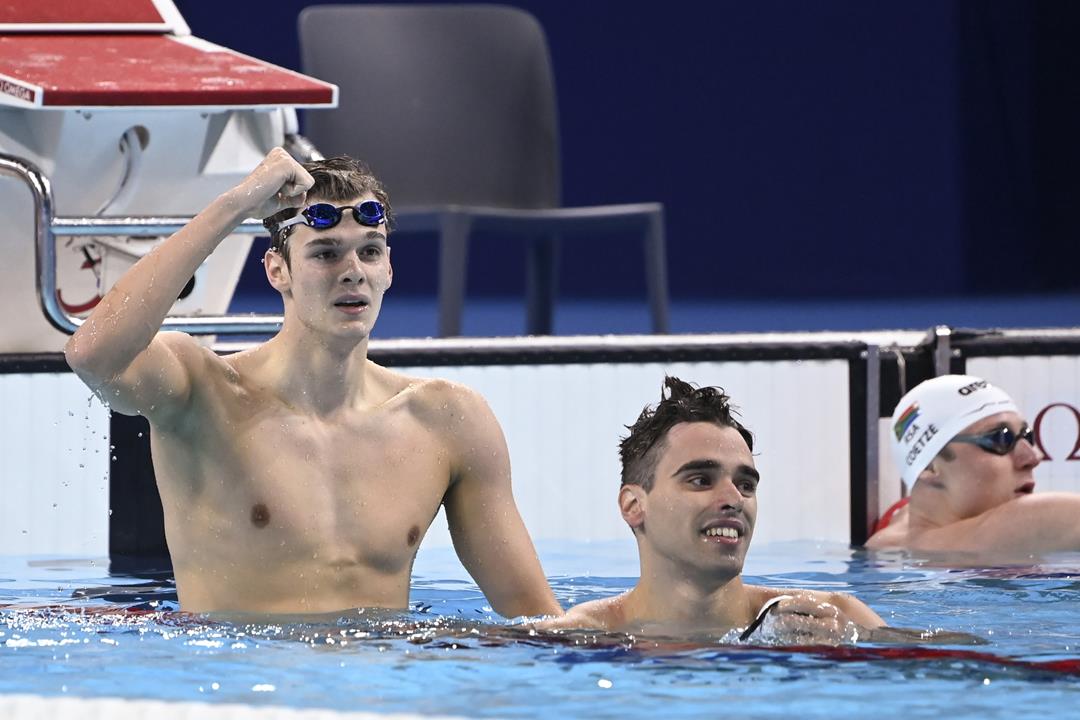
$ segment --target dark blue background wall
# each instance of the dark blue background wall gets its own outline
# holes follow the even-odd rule
[[[678,298],[841,297],[998,294],[1080,290],[1077,187],[1080,54],[1080,3],[923,0],[713,1],[533,0],[512,3],[535,14],[548,33],[559,97],[565,202],[570,205],[660,200],[667,206],[672,293]],[[302,0],[234,0],[219,3],[177,0],[195,35],[288,67],[300,69],[295,24]],[[575,295],[639,294],[642,287],[640,258],[613,242],[564,249],[563,291]],[[474,253],[470,291],[497,293],[521,290],[521,250],[481,241]],[[433,292],[433,243],[395,243],[395,292]]]

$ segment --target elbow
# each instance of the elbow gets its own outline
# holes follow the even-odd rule
[[[64,356],[69,368],[81,376],[81,371],[85,369],[90,362],[89,353],[86,347],[86,343],[81,342],[81,338],[76,334],[69,338],[63,349]]]
[[[873,629],[887,626],[886,622],[870,607],[854,596],[846,593],[834,593],[831,599],[831,603],[845,613],[851,621],[865,628]]]
[[[73,372],[82,380],[94,390],[110,375],[105,371],[103,359],[88,340],[77,332],[66,343],[64,349],[65,360]]]

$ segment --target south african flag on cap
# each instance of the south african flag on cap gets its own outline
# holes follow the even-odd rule
[[[898,441],[900,440],[918,416],[918,403],[912,403],[899,417],[894,426],[894,432]]]

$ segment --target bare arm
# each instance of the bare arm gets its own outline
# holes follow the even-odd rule
[[[914,550],[946,555],[938,560],[953,559],[959,564],[988,563],[1029,559],[1032,555],[1080,550],[1080,494],[1058,492],[1021,496],[1003,503],[979,515],[925,530],[913,535],[908,544]]]
[[[563,613],[546,580],[534,548],[513,499],[508,451],[500,426],[487,404],[478,394],[462,386],[450,385],[446,391],[450,397],[446,412],[451,444],[456,449],[455,478],[444,500],[450,532],[458,555],[496,611],[506,617],[544,614],[557,615]]]
[[[1017,552],[1034,554],[1080,550],[1080,494],[1060,492],[1049,492],[1022,496],[995,508],[977,519],[975,535],[983,548],[1015,555]]]
[[[627,592],[617,596],[590,601],[576,605],[560,616],[549,616],[529,625],[529,626],[541,631],[583,629],[610,631],[625,624],[625,604]]]
[[[831,593],[808,591],[795,591],[792,595],[780,601],[773,612],[771,620],[772,627],[780,636],[798,644],[836,643],[856,640],[861,636],[861,631],[883,627],[885,623],[875,612],[856,598],[845,593]]]
[[[185,405],[190,394],[192,359],[197,356],[198,346],[186,335],[171,333],[158,335],[161,323],[194,272],[232,230],[247,216],[265,217],[285,207],[301,205],[312,182],[307,172],[280,148],[275,148],[240,185],[218,197],[189,223],[137,263],[115,283],[65,347],[66,360],[79,377],[118,412],[166,417]]]
[[[845,593],[834,593],[829,597],[829,602],[838,608],[842,614],[846,616],[848,620],[864,628],[870,629],[886,626],[884,620],[873,610],[860,600],[853,596]]]

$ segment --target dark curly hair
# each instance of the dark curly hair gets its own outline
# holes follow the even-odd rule
[[[734,416],[736,412],[722,388],[708,387],[699,388],[676,377],[666,375],[660,402],[655,407],[646,406],[632,426],[626,426],[630,433],[620,441],[620,455],[622,463],[622,484],[640,485],[647,492],[651,490],[659,457],[665,445],[668,431],[677,424],[687,422],[710,422],[722,427],[735,428],[753,451],[753,435]]]
[[[382,184],[365,164],[348,156],[339,156],[320,160],[307,162],[302,165],[312,176],[314,183],[307,193],[307,197],[336,203],[349,201],[370,192],[384,207],[387,229],[393,226],[393,215],[387,192]],[[272,249],[280,254],[290,264],[289,248],[287,241],[291,227],[282,232],[276,230],[278,224],[293,217],[300,211],[296,208],[286,208],[263,220],[263,224],[270,232]]]

